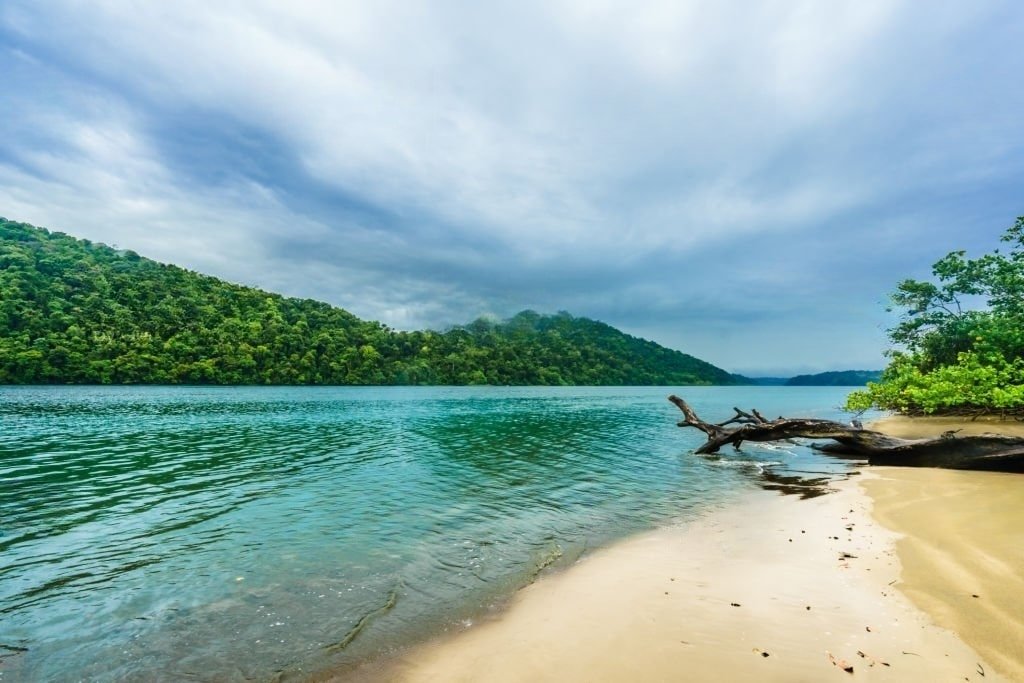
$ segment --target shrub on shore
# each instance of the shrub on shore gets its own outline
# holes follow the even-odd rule
[[[967,414],[985,412],[1024,415],[1024,215],[1000,238],[1011,246],[1004,254],[1000,249],[976,259],[967,259],[964,251],[951,252],[932,266],[936,281],[903,280],[892,297],[893,308],[902,311],[900,322],[888,332],[896,348],[888,353],[891,359],[879,382],[869,383],[866,389],[850,394],[845,408],[858,412],[873,407],[911,414]]]

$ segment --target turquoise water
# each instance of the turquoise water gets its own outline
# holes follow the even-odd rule
[[[350,665],[480,616],[541,573],[570,563],[588,550],[628,534],[706,513],[782,476],[838,473],[845,466],[800,446],[745,446],[743,453],[708,459],[691,454],[704,435],[675,427],[679,411],[665,400],[666,388],[332,388],[0,387],[0,680],[264,680]],[[717,387],[677,389],[704,418],[726,419],[736,404],[772,414],[836,417],[847,388]]]

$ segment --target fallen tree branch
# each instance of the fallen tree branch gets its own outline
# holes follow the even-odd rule
[[[869,460],[869,464],[1020,472],[1024,472],[1024,438],[990,434],[961,437],[949,431],[940,438],[913,440],[896,438],[879,432],[830,420],[802,418],[780,418],[768,421],[756,409],[748,413],[734,407],[735,416],[721,423],[710,423],[701,419],[683,399],[673,395],[668,399],[682,411],[684,418],[677,426],[697,428],[707,436],[707,442],[695,450],[699,454],[717,453],[722,446],[731,445],[737,449],[744,441],[767,442],[800,438],[815,440],[826,439],[832,442],[812,447],[829,455]],[[733,423],[740,426],[730,428]]]

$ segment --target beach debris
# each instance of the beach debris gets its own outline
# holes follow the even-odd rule
[[[809,611],[811,610],[811,606],[807,605],[809,606],[806,606],[806,610]]]
[[[680,397],[672,395],[667,398],[682,411],[685,419],[676,423],[681,427],[692,427],[705,433],[708,441],[694,451],[697,455],[715,454],[725,445],[737,447],[745,441],[762,442],[782,441],[797,438],[831,440],[826,444],[813,446],[819,452],[840,457],[867,458],[870,465],[884,465],[970,469],[1010,472],[1024,472],[1024,438],[992,434],[965,436],[952,439],[946,438],[910,440],[893,437],[873,430],[857,429],[836,421],[810,418],[780,418],[769,421],[756,410],[749,412],[734,408],[735,416],[719,423],[710,423],[700,419],[692,408]]]
[[[977,673],[979,673],[983,678],[986,675],[983,667],[981,663],[977,663]]]
[[[767,658],[771,655],[766,651],[762,650],[756,647],[751,650],[755,653],[759,653],[763,658]]]
[[[978,594],[972,594],[972,598],[980,598],[980,595]]]
[[[857,556],[851,554],[847,552],[841,552],[839,558],[840,560],[849,559],[857,559]]]
[[[869,662],[869,667],[873,667],[877,664],[881,664],[887,667],[891,666],[890,664],[884,661],[875,659],[874,657],[871,657],[859,649],[856,654]]]
[[[871,632],[871,628],[870,626],[866,626],[865,628],[867,632]]]
[[[827,652],[829,661],[835,666],[850,674],[854,673],[854,666],[844,659],[836,658],[831,652]]]
[[[734,607],[739,607],[742,605],[739,603],[733,602],[729,604]]]

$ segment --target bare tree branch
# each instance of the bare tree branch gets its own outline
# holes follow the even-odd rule
[[[1020,472],[1024,472],[1024,438],[990,434],[958,437],[955,432],[948,432],[935,439],[910,440],[897,438],[875,431],[830,420],[799,418],[767,420],[755,409],[748,413],[735,408],[736,416],[720,424],[708,423],[698,417],[696,412],[682,399],[672,394],[668,399],[683,412],[685,418],[678,426],[695,428],[707,435],[707,442],[694,451],[699,454],[715,453],[727,444],[737,448],[745,441],[766,442],[802,438],[814,440],[826,439],[832,442],[813,447],[820,451],[834,456],[867,459],[870,464]],[[727,428],[731,424],[740,424],[734,428]]]

